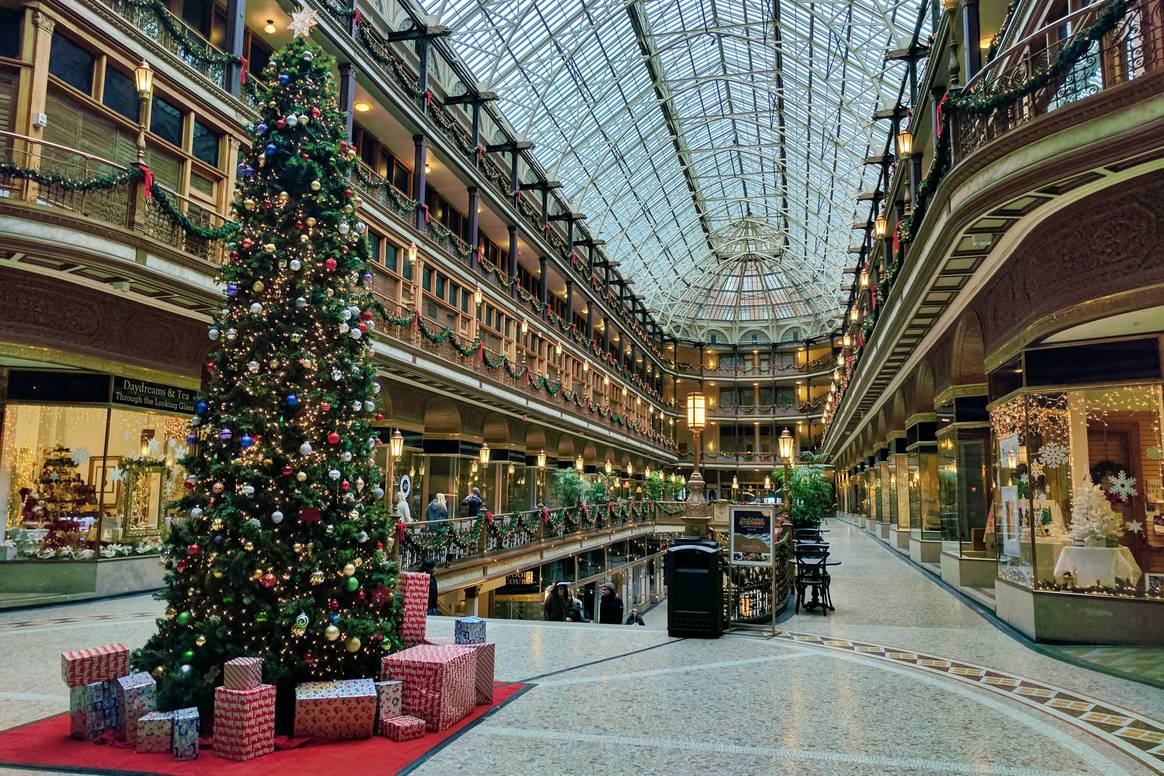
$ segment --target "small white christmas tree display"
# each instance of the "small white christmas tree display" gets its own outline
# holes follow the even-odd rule
[[[1094,484],[1088,476],[1074,491],[1071,526],[1068,532],[1072,539],[1081,542],[1105,543],[1109,539],[1117,539],[1124,533],[1123,518],[1114,510],[1099,484]]]

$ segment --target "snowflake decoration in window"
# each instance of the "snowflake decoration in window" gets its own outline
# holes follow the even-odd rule
[[[1037,453],[1038,460],[1043,466],[1049,469],[1057,468],[1067,463],[1068,459],[1068,450],[1066,446],[1060,443],[1052,442],[1041,447]]]
[[[1142,533],[1143,529],[1143,524],[1138,520],[1133,520],[1128,522],[1126,528],[1128,532],[1138,534]]]
[[[1035,480],[1044,475],[1044,465],[1038,461],[1032,461],[1029,466],[1030,477]]]
[[[1109,477],[1108,484],[1108,492],[1119,498],[1121,502],[1127,502],[1129,498],[1139,494],[1135,488],[1136,477],[1130,477],[1125,471],[1120,470],[1117,474]]]
[[[112,482],[119,482],[124,480],[125,471],[119,467],[117,467],[109,472],[109,480]]]
[[[85,447],[77,447],[74,452],[72,458],[75,465],[79,466],[83,466],[87,464],[91,457],[91,452]]]
[[[1027,474],[1023,474],[1019,476],[1019,481],[1024,484],[1024,485],[1029,483],[1029,477]]]

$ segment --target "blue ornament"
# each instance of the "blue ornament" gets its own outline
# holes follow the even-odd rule
[[[341,621],[341,617],[337,614],[333,614],[330,618],[330,622],[334,625],[338,625]]]
[[[232,281],[227,283],[226,292],[229,297],[233,297],[237,295],[239,288],[237,283]]]
[[[197,438],[194,434],[190,434],[186,436],[186,441],[188,445],[192,445],[196,443]]]
[[[289,81],[290,79],[288,74],[283,73],[278,76],[278,81],[281,86],[285,86]]]
[[[220,534],[216,534],[213,538],[214,543],[217,544],[222,544],[223,540],[224,540],[222,535]]]
[[[232,438],[233,434],[230,428],[225,427],[221,429],[219,436],[221,440],[229,440]]]
[[[207,403],[203,401],[199,401],[196,405],[196,414],[201,415],[207,411],[208,407]]]
[[[292,393],[287,396],[285,400],[286,404],[290,407],[296,407],[298,403],[298,399],[296,394]]]
[[[276,144],[270,143],[265,146],[265,151],[268,156],[272,156],[276,153],[277,149]]]
[[[253,439],[249,435],[245,435],[240,438],[240,443],[241,447],[246,448],[252,447]]]
[[[268,126],[264,123],[261,123],[256,126],[255,130],[257,134],[261,135],[265,134],[268,130]]]
[[[364,283],[371,283],[373,279],[373,275],[371,273],[365,272],[362,277]]]

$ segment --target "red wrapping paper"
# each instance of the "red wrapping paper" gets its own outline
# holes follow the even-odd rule
[[[295,737],[327,739],[354,739],[371,737],[374,733],[378,699],[374,681],[370,678],[327,682],[308,682],[296,686],[294,733]]]
[[[422,737],[426,729],[426,721],[410,716],[399,716],[381,721],[381,735],[396,741],[406,741]]]
[[[404,598],[404,618],[401,631],[401,638],[407,646],[424,643],[425,639],[426,621],[428,608],[429,574],[420,572],[400,572],[400,583]]]
[[[215,689],[214,716],[214,736],[213,753],[226,759],[244,761],[274,752],[276,688],[272,685],[260,685],[249,689],[233,689],[222,686]]]
[[[262,660],[254,657],[238,657],[226,662],[223,667],[224,687],[237,690],[251,689],[258,686],[262,683]]]
[[[76,650],[68,650],[61,653],[62,678],[69,687],[76,687],[101,681],[116,679],[129,673],[129,651],[123,644],[114,644]]]
[[[424,719],[428,730],[435,732],[448,728],[468,715],[475,704],[476,652],[457,646],[420,645],[383,657],[381,679],[398,679],[404,682],[403,713]]]
[[[434,636],[426,639],[426,644],[437,646],[454,646],[475,651],[477,663],[475,682],[476,705],[484,705],[491,704],[493,700],[493,690],[495,678],[495,643],[487,642],[482,644],[464,645],[455,645],[453,636],[443,637]]]

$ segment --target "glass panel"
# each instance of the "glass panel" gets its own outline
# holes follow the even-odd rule
[[[23,9],[16,9],[0,8],[0,56],[14,59],[18,59],[20,55],[20,46],[22,26]]]
[[[106,67],[105,81],[102,99],[105,106],[120,114],[135,124],[139,123],[141,102],[138,96],[133,78],[112,67]]]
[[[194,157],[213,167],[218,167],[221,136],[222,135],[199,121],[194,120],[193,137],[191,152]]]
[[[178,147],[182,147],[182,112],[175,106],[162,98],[154,96],[150,120],[150,131],[157,136]]]
[[[95,59],[92,54],[63,35],[55,34],[52,39],[50,54],[49,71],[53,75],[87,95],[92,94],[93,67]]]

